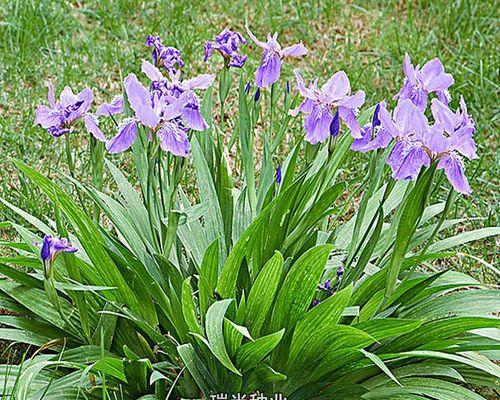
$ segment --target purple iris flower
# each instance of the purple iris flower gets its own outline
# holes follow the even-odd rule
[[[318,285],[318,290],[322,291],[326,291],[329,292],[332,290],[331,279],[327,279],[326,281]]]
[[[405,54],[403,65],[403,69],[405,76],[405,81],[399,92],[395,97],[395,99],[399,98],[400,100],[409,99],[417,106],[424,111],[427,105],[427,99],[429,94],[435,92],[438,97],[443,103],[448,104],[450,99],[448,88],[455,82],[451,74],[445,73],[443,63],[437,58],[433,59],[429,61],[422,67],[412,65],[409,55]]]
[[[372,150],[385,147],[394,140],[395,144],[387,160],[392,170],[394,179],[414,179],[419,173],[422,166],[429,166],[432,161],[438,161],[437,168],[444,169],[446,176],[456,191],[470,195],[471,190],[464,172],[463,156],[472,159],[477,157],[475,144],[473,140],[474,128],[474,121],[467,113],[466,107],[462,98],[460,110],[454,112],[438,99],[433,99],[431,109],[435,122],[430,126],[422,110],[410,100],[406,99],[399,102],[391,117],[383,102],[379,110],[380,126],[377,132],[377,136],[364,145],[364,149]]]
[[[124,109],[124,101],[122,96],[115,96],[110,103],[104,103],[100,105],[97,109],[96,114],[96,116],[108,116],[122,113]]]
[[[364,127],[362,133],[362,137],[358,139],[355,139],[351,147],[352,151],[360,151],[364,153],[369,151],[387,147],[387,146],[392,139],[391,135],[386,131],[381,132],[381,122],[379,116],[380,110],[382,107],[386,108],[385,102],[377,104],[374,111],[371,122]]]
[[[342,279],[344,272],[344,270],[341,264],[339,267],[338,265],[337,272],[337,279],[339,283]]]
[[[219,52],[225,59],[228,67],[242,68],[248,58],[239,53],[239,46],[246,44],[246,39],[238,32],[232,31],[226,28],[220,34],[215,37],[214,41],[208,41],[205,45],[205,50],[204,61],[210,59],[213,54],[214,50]]]
[[[341,71],[336,73],[319,89],[317,79],[306,87],[298,69],[294,70],[296,76],[298,89],[300,93],[305,99],[298,108],[290,111],[291,115],[295,116],[302,112],[307,115],[304,122],[306,133],[305,140],[312,144],[323,142],[328,138],[330,134],[336,136],[340,130],[339,119],[342,119],[351,131],[351,135],[355,138],[362,138],[362,130],[356,118],[359,107],[364,103],[365,97],[365,93],[361,90],[352,95],[349,80],[345,72]]]
[[[153,48],[152,53],[152,59],[154,64],[158,67],[163,67],[169,72],[175,73],[185,65],[181,57],[181,53],[177,48],[164,46],[158,36],[148,35],[145,42],[146,46]]]
[[[245,87],[245,89],[244,89],[246,94],[248,95],[251,89],[251,82],[248,82]]]
[[[460,107],[455,113],[447,106],[435,98],[431,102],[431,111],[436,123],[440,125],[452,144],[459,153],[469,159],[474,159],[478,158],[476,145],[474,141],[475,127],[474,119],[468,114],[466,105],[463,97],[460,97]]]
[[[151,90],[146,89],[138,80],[134,74],[128,75],[125,79],[124,84],[127,98],[135,116],[131,118],[125,118],[119,125],[117,135],[106,143],[106,147],[110,153],[118,153],[127,150],[133,143],[137,137],[139,124],[144,125],[157,135],[162,149],[180,157],[187,157],[190,152],[190,145],[188,134],[190,130],[204,131],[208,126],[201,114],[199,101],[193,90],[198,89],[206,89],[211,85],[214,79],[214,75],[203,75],[180,82],[179,73],[170,72],[170,78],[164,77],[158,68],[147,61],[143,61],[142,70],[152,81]],[[116,99],[114,108],[104,105],[98,108],[103,113],[108,112],[112,114],[122,109]]]
[[[320,300],[316,299],[313,299],[311,303],[310,308],[313,308],[320,304]]]
[[[38,247],[42,249],[40,255],[43,263],[44,271],[45,276],[49,277],[53,263],[57,256],[62,252],[74,253],[79,249],[69,244],[68,239],[64,238],[55,238],[50,235],[45,235],[43,239],[42,243],[34,243]]]
[[[276,169],[275,178],[276,184],[280,185],[282,181],[282,169],[281,165],[278,165]]]
[[[91,90],[87,88],[75,95],[70,87],[66,86],[61,93],[57,102],[54,95],[54,89],[52,84],[49,84],[48,98],[49,106],[41,105],[37,107],[35,118],[35,123],[48,131],[53,137],[59,137],[65,134],[72,132],[74,123],[79,119],[85,116],[93,101],[93,95]]]
[[[260,42],[247,27],[247,34],[256,45],[263,48],[262,59],[260,66],[255,73],[256,86],[263,88],[268,87],[275,83],[280,77],[282,61],[285,57],[300,57],[307,54],[307,48],[301,43],[286,47],[282,49],[280,44],[277,40],[277,32],[272,37],[269,33],[267,37],[267,42]]]
[[[385,106],[380,108],[379,116],[382,129],[379,130],[379,135],[382,135],[382,139],[378,139],[380,146],[391,141],[387,137],[394,139],[396,143],[386,162],[391,166],[394,179],[412,179],[416,178],[422,166],[429,166],[431,161],[429,153],[423,144],[423,138],[427,135],[429,128],[427,119],[419,107],[409,100],[403,100],[396,106],[392,119]]]
[[[254,97],[254,101],[257,102],[259,101],[261,95],[261,91],[259,87],[256,90]]]
[[[120,114],[124,111],[124,101],[122,96],[115,96],[110,103],[104,103],[100,105],[97,109],[95,114],[87,113],[84,117],[84,121],[86,129],[98,140],[106,144],[108,141],[104,134],[99,127],[99,117],[106,116],[104,117],[109,117],[113,115]]]

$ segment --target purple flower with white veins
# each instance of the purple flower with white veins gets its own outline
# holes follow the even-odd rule
[[[342,119],[351,131],[351,135],[355,138],[362,138],[362,131],[356,118],[359,107],[364,104],[365,96],[364,91],[361,90],[350,96],[351,90],[349,80],[345,72],[341,71],[336,73],[320,88],[317,83],[317,79],[306,87],[298,69],[294,70],[297,81],[297,86],[300,93],[305,99],[297,109],[289,111],[291,115],[295,116],[302,112],[307,115],[304,122],[306,133],[305,140],[312,144],[323,142],[328,138],[330,134],[336,136],[339,132],[340,127],[338,118]]]
[[[438,98],[445,104],[449,103],[449,97],[448,88],[455,82],[451,74],[445,73],[443,65],[439,59],[435,58],[429,61],[422,67],[412,65],[409,55],[405,54],[403,65],[403,69],[405,76],[405,81],[399,92],[394,98],[399,100],[410,99],[416,106],[425,111],[427,104],[427,99],[429,94],[435,92]]]
[[[245,38],[238,32],[232,31],[226,28],[220,34],[216,36],[214,41],[208,41],[205,45],[205,52],[204,61],[206,62],[213,54],[214,50],[219,52],[225,59],[228,67],[242,68],[248,58],[239,53],[239,46],[246,44]]]
[[[152,55],[153,62],[156,66],[165,68],[168,72],[172,72],[176,73],[178,69],[183,67],[184,63],[181,57],[181,53],[177,48],[164,46],[158,36],[148,35],[146,39],[146,46],[153,48]]]
[[[49,84],[48,98],[49,106],[43,105],[38,106],[35,115],[35,123],[48,131],[53,137],[59,137],[67,133],[72,132],[74,123],[79,119],[85,116],[89,109],[93,101],[93,95],[91,90],[87,88],[75,95],[70,87],[66,86],[61,93],[57,102],[54,95],[54,89],[52,84]]]
[[[301,43],[286,47],[282,49],[280,44],[277,40],[277,32],[272,37],[269,33],[267,37],[267,42],[260,42],[247,27],[247,34],[256,45],[263,48],[262,59],[260,66],[255,73],[256,86],[263,88],[269,87],[279,79],[281,70],[282,60],[287,57],[300,57],[307,54],[307,48]]]

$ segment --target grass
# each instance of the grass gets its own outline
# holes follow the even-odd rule
[[[259,38],[269,31],[278,31],[282,44],[291,44],[301,40],[311,49],[310,56],[292,63],[300,66],[306,77],[321,76],[324,80],[337,70],[344,69],[350,77],[353,89],[365,89],[368,104],[391,97],[402,83],[401,63],[405,52],[410,54],[414,62],[419,63],[439,56],[455,78],[455,104],[459,93],[463,94],[478,124],[477,137],[481,159],[468,163],[468,172],[474,192],[473,196],[460,198],[455,207],[456,215],[472,217],[470,225],[493,226],[497,224],[498,150],[495,136],[498,126],[498,108],[496,102],[498,91],[498,9],[494,1],[331,1],[314,2],[281,0],[272,7],[265,1],[154,1],[119,0],[107,2],[97,0],[81,2],[30,0],[4,0],[0,5],[0,154],[3,161],[0,174],[0,195],[40,215],[50,212],[38,193],[17,176],[7,161],[10,156],[20,158],[47,174],[64,164],[63,142],[53,139],[42,130],[33,126],[34,112],[37,105],[46,101],[46,82],[54,80],[58,92],[67,84],[78,90],[89,83],[97,97],[97,103],[108,99],[120,89],[121,72],[139,72],[140,60],[150,54],[143,44],[147,33],[159,34],[164,42],[182,49],[186,63],[192,71],[216,71],[220,65],[215,62],[202,64],[203,44],[226,26],[243,32],[246,21]],[[489,262],[496,262],[496,247],[493,239],[464,250]],[[457,267],[467,269],[477,276],[485,274],[485,268],[470,258],[457,258]],[[254,70],[259,49],[249,45],[245,51],[252,54],[252,64],[246,68],[248,73]],[[347,171],[362,168],[362,157],[345,167]],[[289,64],[284,73],[290,78],[292,68]],[[79,164],[80,170],[85,171],[85,165]]]

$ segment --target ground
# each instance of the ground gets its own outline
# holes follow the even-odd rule
[[[337,70],[344,69],[349,75],[353,89],[365,89],[368,105],[391,97],[402,83],[401,64],[406,51],[416,64],[438,56],[455,78],[453,90],[455,105],[460,93],[465,97],[476,120],[480,159],[467,164],[467,170],[474,193],[457,201],[454,214],[472,218],[463,228],[497,225],[498,150],[496,136],[498,125],[497,113],[498,75],[498,7],[494,0],[447,1],[276,1],[201,0],[185,1],[81,1],[5,0],[0,3],[0,161],[0,195],[39,215],[50,212],[46,203],[40,201],[39,195],[13,172],[9,157],[18,157],[48,173],[58,169],[64,160],[63,143],[33,125],[35,107],[46,100],[46,85],[51,79],[59,92],[67,84],[79,90],[88,84],[97,96],[97,103],[109,99],[120,89],[121,73],[139,72],[140,60],[149,56],[149,50],[143,45],[147,34],[159,34],[165,42],[182,50],[188,69],[193,72],[215,72],[220,66],[220,60],[203,63],[203,44],[226,26],[243,32],[246,22],[258,37],[276,31],[284,45],[302,41],[310,50],[309,56],[293,63],[301,68],[307,77],[319,76],[324,80]],[[491,239],[462,250],[494,263],[496,259],[495,241]],[[482,265],[468,258],[457,257],[455,267],[469,269],[473,275],[482,277],[485,271]],[[252,64],[247,67],[248,73],[254,69],[259,50],[250,45]],[[361,158],[345,167],[353,170],[363,165]],[[283,72],[291,78],[291,65]]]

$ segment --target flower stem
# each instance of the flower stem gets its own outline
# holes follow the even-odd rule
[[[449,210],[454,202],[456,198],[457,192],[452,188],[451,188],[446,201],[445,206],[439,220],[436,225],[431,235],[428,239],[425,244],[420,251],[418,255],[415,263],[402,280],[403,281],[411,277],[418,266],[423,260],[425,256],[428,249],[432,243],[434,239],[439,232],[442,226],[446,219]]]
[[[98,141],[91,135],[90,136],[89,147],[91,163],[92,177],[92,183],[93,187],[102,192],[103,182],[103,163],[104,159],[103,144]],[[93,215],[95,223],[99,223],[100,213],[100,209],[97,203],[94,203]]]
[[[74,179],[76,179],[75,168],[70,140],[70,136],[69,135],[65,135],[65,151],[68,167],[70,174],[70,176]],[[76,185],[75,187],[76,193],[80,203],[84,212],[87,213],[87,212],[83,198],[80,191]]]

